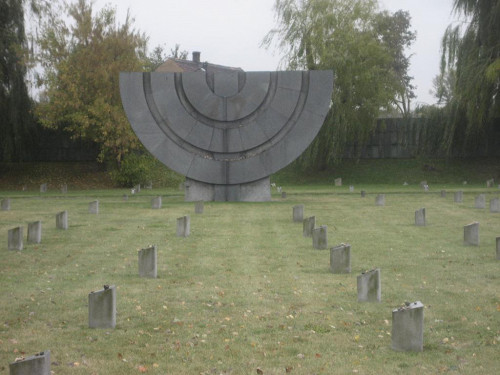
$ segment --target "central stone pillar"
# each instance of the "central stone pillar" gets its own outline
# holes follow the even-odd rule
[[[185,187],[185,201],[193,202],[194,201],[246,201],[250,202],[261,201],[271,201],[270,178],[266,177],[257,181],[246,183],[227,185],[210,184],[186,178]]]

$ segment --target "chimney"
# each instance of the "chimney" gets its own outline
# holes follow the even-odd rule
[[[197,51],[193,51],[192,54],[192,61],[196,63],[200,63],[200,56],[201,52]]]

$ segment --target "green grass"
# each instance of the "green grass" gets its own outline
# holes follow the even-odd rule
[[[66,197],[54,191],[47,194],[14,191],[0,192],[0,198],[11,196],[11,211],[0,211],[0,243],[4,253],[0,260],[0,373],[7,374],[9,361],[50,348],[54,374],[136,374],[145,369],[150,374],[255,374],[258,368],[265,374],[299,374],[382,374],[393,373],[416,374],[495,374],[499,369],[500,326],[499,261],[495,259],[495,238],[500,236],[500,214],[473,208],[476,193],[487,193],[487,200],[500,195],[498,189],[486,189],[481,177],[464,187],[460,181],[431,183],[431,192],[423,193],[413,180],[411,185],[356,184],[354,193],[349,193],[347,186],[283,184],[288,197],[282,200],[275,192],[271,203],[205,203],[204,214],[194,215],[194,203],[186,203],[178,190],[152,190],[121,200],[125,190],[93,190],[71,191]],[[425,307],[424,352],[402,353],[391,351],[391,311],[406,301],[421,300]],[[312,249],[312,239],[302,237],[302,225],[292,222],[292,206],[304,203],[306,216],[316,215],[317,225],[328,225],[329,244],[350,243],[352,247],[352,274],[345,275],[329,274],[329,251]],[[88,292],[101,289],[104,284],[117,285],[117,327],[113,330],[88,329]],[[375,304],[357,303],[356,275],[375,266],[381,268],[382,302]],[[26,224],[37,219],[43,222],[42,244],[26,244],[22,252],[7,251],[7,229]],[[142,279],[137,276],[137,250],[152,244],[158,245],[158,279]],[[480,221],[481,247],[463,246],[463,226],[473,221]],[[176,217],[191,215],[191,237],[176,238]],[[63,209],[69,211],[69,230],[55,230],[55,214]],[[426,206],[428,226],[414,227],[414,211]],[[90,215],[87,211],[89,201],[99,198],[100,215]],[[150,200],[160,193],[163,197],[163,209],[152,211]],[[464,189],[464,204],[454,204],[452,190]],[[378,207],[373,203],[377,192],[386,192],[386,206]],[[448,197],[440,198],[439,190],[446,186]],[[359,196],[360,189],[368,191],[365,199]],[[344,185],[352,183],[343,173]]]

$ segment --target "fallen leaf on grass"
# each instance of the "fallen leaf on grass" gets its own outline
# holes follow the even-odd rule
[[[141,365],[142,366],[138,366],[138,368],[139,372],[143,373],[147,372],[147,368],[146,367]]]
[[[263,371],[259,368],[256,369],[257,374],[262,375],[263,375]]]
[[[315,355],[316,358],[320,358],[323,356],[321,354],[317,353]]]
[[[293,367],[289,366],[288,367],[287,366],[285,370],[286,372],[287,373],[291,373],[291,372],[293,369]]]

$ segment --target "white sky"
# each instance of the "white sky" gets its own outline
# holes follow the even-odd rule
[[[239,67],[247,71],[276,70],[281,57],[279,51],[267,50],[259,45],[267,32],[275,26],[273,6],[276,0],[96,0],[93,9],[97,11],[107,4],[117,9],[118,22],[123,23],[128,9],[135,20],[135,27],[150,37],[149,45],[151,50],[158,45],[162,45],[168,51],[179,43],[182,50],[201,52],[201,60],[217,64]],[[417,39],[411,49],[412,56],[410,73],[414,78],[413,82],[417,87],[414,105],[419,103],[434,104],[435,100],[430,92],[432,88],[432,79],[438,74],[440,53],[440,40],[446,28],[451,22],[452,0],[378,0],[381,8],[394,12],[400,9],[409,11],[412,18],[412,29],[417,31]]]

